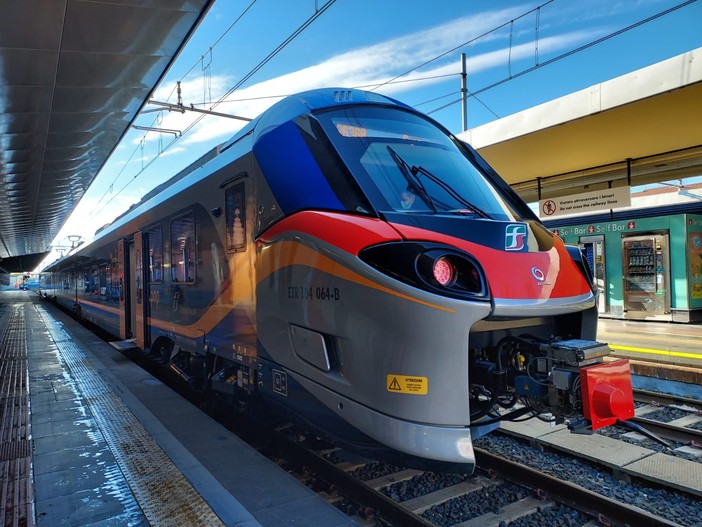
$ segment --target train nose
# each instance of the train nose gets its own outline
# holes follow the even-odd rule
[[[619,420],[625,420],[634,416],[633,390],[629,364],[629,360],[619,360],[581,368],[580,375],[582,390],[583,416],[592,423],[592,431],[614,424]]]

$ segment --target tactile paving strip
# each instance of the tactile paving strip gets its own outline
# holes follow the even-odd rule
[[[34,306],[48,330],[97,423],[112,453],[120,467],[145,516],[152,525],[198,525],[217,526],[223,523],[124,404],[107,383],[87,361],[85,355],[58,323],[40,306]]]
[[[29,415],[28,369],[23,304],[6,305],[2,304],[0,308],[0,525],[4,527],[31,526],[35,525],[33,505],[34,501],[31,474],[31,458],[33,450]]]

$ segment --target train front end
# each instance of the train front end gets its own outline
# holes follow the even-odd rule
[[[477,154],[430,119],[393,100],[365,92],[322,90],[303,94],[265,113],[252,147],[263,182],[256,187],[263,231],[259,238],[257,268],[257,312],[262,390],[270,399],[304,417],[309,424],[357,444],[377,443],[414,457],[459,464],[469,472],[475,464],[471,440],[499,426],[500,421],[537,416],[585,433],[633,416],[631,381],[627,361],[608,361],[609,347],[595,340],[597,321],[596,297],[587,266],[576,248],[569,247],[542,226],[533,213]]]

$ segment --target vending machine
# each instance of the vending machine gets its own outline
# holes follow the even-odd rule
[[[622,239],[623,289],[625,318],[636,319],[651,319],[670,320],[670,292],[668,234],[653,234],[628,237]]]

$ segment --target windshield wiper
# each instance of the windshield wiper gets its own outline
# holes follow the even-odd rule
[[[414,178],[419,181],[417,174],[421,174],[425,176],[445,190],[447,193],[462,205],[473,212],[477,215],[484,218],[491,218],[488,214],[473,204],[462,196],[448,184],[421,166],[411,166],[409,169]]]
[[[436,214],[438,212],[434,203],[420,180],[413,171],[413,167],[410,167],[408,163],[391,147],[387,145],[387,149],[391,156],[410,186],[410,190],[414,189],[421,199],[427,203]]]

